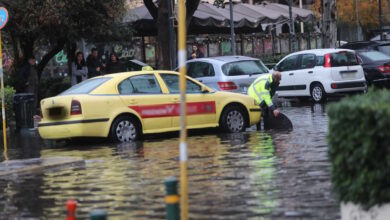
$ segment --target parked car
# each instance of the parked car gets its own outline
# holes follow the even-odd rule
[[[126,142],[138,139],[142,134],[157,133],[180,130],[180,109],[179,74],[171,71],[138,71],[101,76],[90,79],[74,86],[57,96],[41,100],[41,106],[43,118],[38,127],[39,133],[43,139],[65,139],[77,137],[109,137],[116,142]],[[252,125],[259,123],[261,110],[253,98],[245,95],[222,92],[217,92],[210,88],[187,76],[187,128],[194,129],[212,127],[219,127],[228,132],[240,132]]]
[[[219,56],[221,57],[202,58],[189,60],[186,62],[187,68],[187,75],[196,79],[208,86],[216,90],[220,90],[246,94],[248,88],[255,79],[261,74],[269,72],[269,69],[265,66],[261,60],[254,58],[242,56]]]
[[[363,69],[360,65],[356,54],[353,50],[341,49],[315,49],[297,52],[290,54],[282,59],[274,68],[282,73],[282,79],[276,93],[281,97],[310,97],[316,102],[324,101],[328,95],[334,94],[356,92],[363,92],[366,88],[366,81],[364,77]]]
[[[365,77],[367,81],[368,85],[373,85],[381,87],[385,87],[390,88],[390,56],[387,55],[378,51],[370,50],[372,51],[359,51],[357,52],[360,59],[360,62],[364,70]]]
[[[355,50],[357,51],[362,50],[374,50],[379,51],[386,54],[390,56],[390,41],[357,41],[355,42],[350,42],[341,46],[341,47],[338,48]]]

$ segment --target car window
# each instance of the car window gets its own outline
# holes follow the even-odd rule
[[[304,69],[313,68],[315,65],[316,67],[316,56],[313,54],[305,54],[301,55],[301,60],[300,69]]]
[[[78,84],[73,86],[67,90],[61,93],[60,95],[80,94],[87,94],[89,93],[101,85],[105,82],[111,79],[111,77],[105,77],[101,78],[96,78],[87,80],[82,82]]]
[[[345,51],[341,51],[343,52],[333,53],[331,55],[331,63],[332,67],[347,66],[359,65],[356,54],[353,52]]]
[[[325,62],[325,60],[324,56],[317,56],[316,59],[316,66],[324,66]]]
[[[179,76],[175,74],[160,74],[160,75],[164,81],[168,88],[170,93],[180,93],[179,82]],[[202,90],[201,86],[188,79],[187,78],[186,85],[186,93],[201,93],[202,91]]]
[[[298,55],[294,55],[287,58],[280,63],[278,67],[278,70],[284,72],[282,71],[287,71],[296,70],[297,68]]]
[[[390,56],[387,55],[381,52],[377,51],[366,51],[364,52],[359,52],[359,55],[363,57],[363,58],[367,58],[371,61],[375,61],[390,60]]]
[[[193,77],[193,78],[204,77],[210,77],[215,76],[215,74],[214,69],[212,64],[205,62],[191,62],[187,64],[187,75]]]
[[[126,79],[121,82],[118,87],[118,90],[120,94],[160,94],[161,90],[159,85],[154,75],[150,74],[147,74],[143,75],[133,76]]]
[[[229,76],[248,75],[257,74],[268,73],[269,71],[267,67],[259,60],[247,60],[243,61],[239,61],[235,62],[227,63],[222,66],[222,71],[225,75]]]

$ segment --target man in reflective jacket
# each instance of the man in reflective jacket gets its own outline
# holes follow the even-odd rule
[[[276,71],[271,74],[263,74],[256,79],[251,85],[248,90],[248,95],[254,98],[260,106],[262,110],[262,114],[264,122],[264,128],[267,129],[267,119],[269,118],[269,114],[272,113],[276,118],[279,114],[279,111],[272,101],[272,97],[274,96],[276,89],[279,85],[281,78],[281,72]]]

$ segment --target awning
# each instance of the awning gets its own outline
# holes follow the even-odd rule
[[[238,3],[233,5],[233,17],[236,30],[240,30],[246,33],[261,32],[261,24],[265,24],[278,23],[283,21],[287,22],[289,19],[289,15],[288,6],[279,4],[265,2],[259,5],[254,5],[243,3]],[[205,33],[209,32],[216,33],[220,32],[223,33],[228,32],[230,25],[230,11],[228,3],[224,8],[203,2],[202,1],[195,12],[190,24],[189,33]],[[132,25],[138,32],[138,34],[149,35],[156,33],[156,26],[152,17],[145,6],[141,6],[128,11],[123,20],[124,23]],[[309,10],[293,7],[292,11],[294,20],[306,22],[315,19],[313,12]]]

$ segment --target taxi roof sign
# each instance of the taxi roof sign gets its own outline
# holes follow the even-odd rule
[[[142,66],[142,71],[151,71],[154,69],[150,66],[144,66],[143,68]]]
[[[0,7],[0,30],[5,26],[8,21],[8,12],[6,8],[2,7]]]

